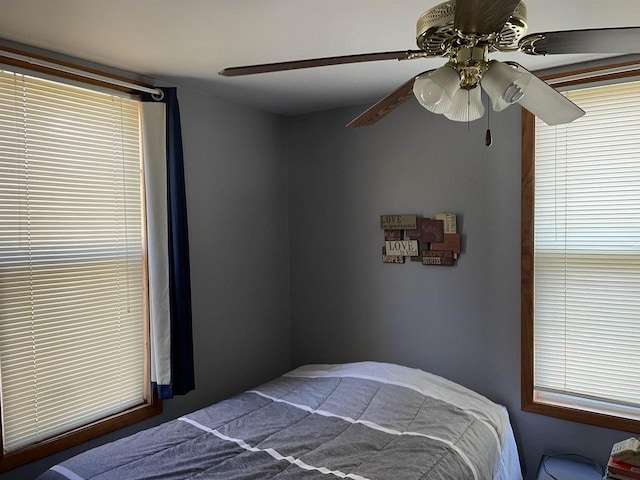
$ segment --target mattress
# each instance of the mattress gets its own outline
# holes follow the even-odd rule
[[[298,368],[267,384],[156,427],[82,453],[51,468],[40,476],[38,480],[177,479],[225,479],[325,480],[338,477],[359,480],[518,480],[522,479],[514,437],[505,408],[470,390],[445,379],[423,371],[386,363],[362,362],[340,365],[310,365]]]

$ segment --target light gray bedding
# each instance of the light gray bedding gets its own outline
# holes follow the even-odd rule
[[[508,480],[521,478],[509,423],[501,407],[474,393],[441,378],[395,365],[367,362],[336,366],[320,365],[303,367],[260,387],[157,427],[80,454],[45,472],[38,480],[85,479],[271,479],[284,480],[293,479],[326,480],[331,478],[427,480]]]

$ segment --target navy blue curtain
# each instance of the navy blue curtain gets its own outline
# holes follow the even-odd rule
[[[166,105],[166,151],[167,173],[167,192],[169,263],[171,343],[171,385],[154,385],[154,390],[160,399],[171,398],[175,395],[183,395],[195,388],[192,323],[189,246],[181,128],[180,115],[176,88],[162,88],[164,95],[163,101]],[[149,96],[144,96],[143,101],[155,101]]]

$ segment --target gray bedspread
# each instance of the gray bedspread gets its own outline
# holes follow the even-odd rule
[[[375,375],[376,366],[393,370],[398,367],[368,362],[364,369],[335,368],[320,366],[304,367],[260,387],[175,420],[78,455],[45,472],[38,480],[120,479],[310,479],[347,478],[359,480],[371,479],[494,480],[501,465],[500,457],[508,422],[500,407],[475,394],[465,401],[465,390],[457,385],[452,394],[443,387],[449,384],[437,376],[433,393],[422,387],[422,371],[418,383],[407,382],[402,376]]]

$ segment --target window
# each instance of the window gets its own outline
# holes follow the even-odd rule
[[[587,77],[564,94],[587,112],[585,116],[569,124],[550,127],[527,112],[523,113],[522,252],[523,406],[525,410],[627,431],[640,432],[640,251],[640,81],[617,77],[638,76],[637,64],[626,64],[624,75],[609,75],[617,66],[588,74],[601,81],[594,85]]]
[[[146,251],[140,134],[139,101],[7,71],[0,71],[0,371],[2,430],[2,470],[7,469],[79,443],[159,412],[151,393],[149,372]]]

